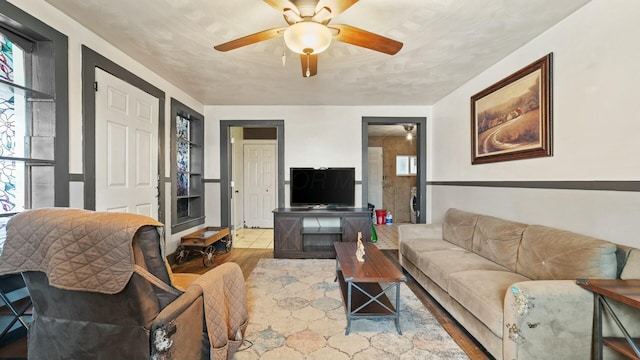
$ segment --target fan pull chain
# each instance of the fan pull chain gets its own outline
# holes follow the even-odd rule
[[[283,36],[283,47],[282,60],[282,64],[284,68],[286,65],[286,44]]]
[[[310,77],[310,55],[311,54],[307,53],[307,62],[306,77]]]

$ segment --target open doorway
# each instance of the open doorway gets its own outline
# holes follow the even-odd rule
[[[235,120],[235,121],[220,121],[221,171],[221,224],[230,228],[233,238],[236,239],[237,231],[244,228],[254,228],[267,229],[273,227],[273,209],[279,207],[284,207],[284,122],[280,120]]]
[[[426,195],[426,117],[364,117],[362,127],[363,191],[362,198],[364,207],[373,206],[377,209],[384,209],[393,214],[395,222],[425,222]]]
[[[232,225],[234,229],[247,228],[273,228],[273,219],[272,212],[277,206],[277,127],[231,127],[232,142],[231,163],[232,170],[231,175],[232,198],[231,205]]]

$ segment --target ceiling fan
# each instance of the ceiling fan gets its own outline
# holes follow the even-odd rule
[[[359,0],[263,0],[268,4],[282,13],[288,27],[268,29],[221,44],[214,46],[216,50],[224,52],[278,37],[283,36],[287,47],[300,55],[303,77],[309,77],[317,74],[318,54],[327,49],[332,39],[353,45],[392,55],[396,54],[402,47],[403,43],[349,25],[337,24],[328,25],[332,19],[353,5]]]

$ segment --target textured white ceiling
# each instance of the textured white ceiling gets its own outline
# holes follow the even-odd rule
[[[319,55],[318,76],[303,79],[299,56],[286,50],[286,66],[282,66],[283,40],[277,38],[224,53],[214,50],[212,46],[269,28],[287,26],[281,14],[262,0],[45,0],[50,3],[201,102],[206,105],[431,105],[449,93],[590,1],[584,0],[362,0],[332,20],[332,24],[347,24],[403,42],[404,46],[397,55],[392,56],[334,41],[328,50]]]

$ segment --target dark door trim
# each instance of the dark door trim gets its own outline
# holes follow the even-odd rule
[[[153,96],[159,99],[158,120],[158,185],[159,189],[158,200],[158,220],[164,223],[165,213],[165,206],[164,201],[165,195],[163,178],[165,179],[164,157],[165,135],[164,127],[165,119],[165,93],[136,75],[86,46],[82,44],[82,93],[83,115],[83,152],[84,174],[84,209],[95,210],[96,204],[95,172],[96,168],[95,159],[95,145],[96,141],[95,126],[96,119],[95,112],[95,69],[99,68]]]
[[[231,171],[230,136],[230,127],[275,127],[277,130],[277,160],[278,194],[277,205],[280,209],[284,207],[285,178],[284,175],[284,120],[221,120],[220,123],[220,215],[221,226],[230,226],[230,214],[231,202],[230,175]]]
[[[418,166],[416,182],[420,213],[417,219],[418,223],[425,223],[427,210],[426,205],[426,180],[427,176],[426,161],[426,121],[426,117],[362,117],[362,205],[365,209],[368,205],[368,125],[389,125],[406,124],[411,123],[416,124],[416,132],[417,154]]]

